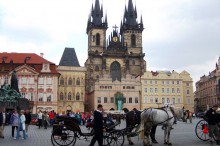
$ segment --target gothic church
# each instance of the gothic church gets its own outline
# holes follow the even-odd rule
[[[145,54],[143,53],[142,42],[142,33],[144,29],[143,24],[142,17],[137,20],[137,13],[136,6],[134,7],[132,0],[129,0],[127,6],[125,6],[123,20],[121,20],[121,25],[119,30],[116,26],[113,29],[111,34],[107,38],[106,33],[108,26],[107,15],[103,17],[103,6],[99,4],[99,0],[95,0],[95,5],[92,5],[92,7],[87,24],[87,28],[86,30],[88,37],[88,57],[85,63],[86,70],[86,88],[85,111],[94,110],[99,103],[103,104],[104,109],[108,110],[112,109],[116,110],[120,110],[124,108],[132,109],[135,108],[140,109],[141,93],[141,83],[140,76],[143,75],[146,70],[146,62],[144,59]]]

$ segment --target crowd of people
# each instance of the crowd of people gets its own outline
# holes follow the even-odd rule
[[[97,141],[99,145],[100,146],[102,146],[103,140],[103,132],[106,130],[103,125],[106,121],[106,117],[103,114],[103,108],[101,104],[99,104],[96,110],[92,113],[84,113],[68,111],[68,112],[60,114],[57,114],[53,111],[48,112],[39,110],[37,114],[37,124],[36,124],[39,128],[44,127],[46,130],[48,126],[52,127],[54,123],[57,116],[64,116],[73,117],[77,120],[77,124],[81,125],[85,125],[85,123],[89,123],[93,120],[92,124],[93,122],[94,135],[89,146],[94,146],[95,142]],[[4,129],[5,125],[10,124],[11,126],[11,135],[14,139],[18,139],[20,138],[25,140],[28,136],[28,131],[30,123],[31,125],[32,116],[29,110],[21,110],[19,111],[15,109],[12,113],[7,113],[5,107],[1,107],[0,110],[0,138],[4,138]],[[217,145],[220,145],[220,137],[219,133],[220,119],[220,114],[217,114],[218,105],[215,105],[209,109],[205,114],[205,118],[208,123],[208,130],[210,142],[212,144],[215,138]],[[190,124],[192,121],[193,113],[188,110],[187,109],[184,113],[183,122],[189,120]],[[157,143],[156,139],[155,138],[156,126],[152,127],[152,128],[150,136],[153,143]],[[107,118],[112,118],[112,115],[108,115]],[[92,118],[90,117],[93,116]]]

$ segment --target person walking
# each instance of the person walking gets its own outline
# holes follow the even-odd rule
[[[216,138],[217,145],[220,145],[219,133],[218,126],[218,121],[216,111],[218,109],[218,105],[217,104],[215,105],[207,111],[205,115],[207,119],[208,124],[208,128],[209,138],[211,145],[213,142],[214,137],[213,139],[214,135]]]
[[[3,138],[4,140],[4,128],[6,121],[6,115],[4,106],[1,110],[0,115],[0,138]]]
[[[54,110],[52,110],[49,114],[50,126],[52,127],[54,122],[55,114]]]
[[[43,115],[41,111],[41,109],[38,113],[38,122],[39,130],[42,126],[42,120],[43,116],[42,118]]]
[[[17,132],[19,124],[19,115],[16,109],[15,109],[13,113],[10,118],[10,122],[12,125],[12,136],[15,140],[16,138],[14,134],[15,128]]]
[[[45,111],[44,110],[42,117],[43,121],[44,129],[48,129],[47,128],[49,121],[49,117],[47,112]]]
[[[102,115],[103,107],[100,103],[99,105],[98,103],[97,110],[95,110],[93,115],[94,117],[94,125],[93,130],[94,128],[94,135],[89,146],[95,146],[93,145],[97,142],[95,141],[98,141],[99,146],[103,146],[103,131],[105,131],[105,129],[103,129],[103,117]]]
[[[25,124],[26,136],[28,136],[28,129],[31,122],[31,115],[28,109],[26,109],[24,114],[25,116],[25,120],[26,118]]]
[[[24,132],[23,133],[23,135],[22,139],[26,140],[25,126],[25,121],[26,121],[24,113],[24,110],[21,110],[21,113],[19,117],[19,126],[18,127],[16,139],[19,139],[20,135],[20,131]]]

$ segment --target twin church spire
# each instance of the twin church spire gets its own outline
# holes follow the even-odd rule
[[[87,26],[87,33],[92,28],[101,28],[106,29],[108,28],[107,15],[107,13],[104,19],[103,16],[103,5],[100,6],[99,0],[95,0],[95,8],[92,4],[92,9],[88,19]],[[130,29],[139,29],[143,30],[143,24],[142,15],[140,21],[138,24],[137,18],[137,14],[136,5],[134,8],[132,0],[129,0],[128,5],[128,7],[125,6],[125,9],[123,19],[121,23],[121,30]]]

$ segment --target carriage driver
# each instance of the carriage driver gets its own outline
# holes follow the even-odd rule
[[[210,143],[213,143],[213,136],[216,136],[217,141],[216,141],[218,146],[219,144],[220,146],[219,136],[218,123],[219,125],[216,111],[218,109],[218,105],[216,103],[214,106],[207,111],[205,115],[207,119],[208,124],[208,128]]]
[[[94,122],[94,128],[93,126],[94,131],[94,135],[89,146],[95,146],[93,145],[97,142],[95,141],[98,141],[99,146],[103,146],[103,131],[105,131],[105,129],[103,129],[103,114],[102,116],[103,107],[100,103],[99,105],[98,103],[97,110],[95,110],[93,114],[94,118],[93,120]]]

